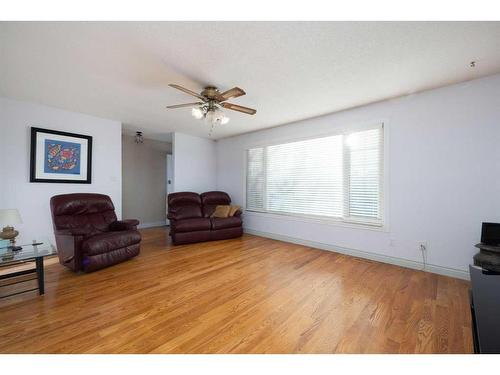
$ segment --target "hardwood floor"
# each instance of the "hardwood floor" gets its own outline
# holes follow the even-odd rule
[[[42,298],[32,293],[6,299],[0,302],[0,352],[8,353],[472,353],[472,344],[467,292],[468,283],[460,280],[249,235],[239,239],[172,247],[169,242],[164,228],[143,230],[143,246],[139,258],[94,273],[75,275],[58,264],[46,266],[46,294]]]

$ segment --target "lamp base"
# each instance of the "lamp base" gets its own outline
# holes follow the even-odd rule
[[[13,230],[15,229],[11,226],[5,226],[0,233],[0,238],[10,240],[13,244],[15,241],[15,237],[20,233],[16,230]]]

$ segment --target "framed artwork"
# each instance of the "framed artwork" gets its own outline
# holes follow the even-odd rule
[[[92,148],[92,137],[84,135],[39,128],[31,127],[31,144],[30,167],[30,182],[61,183],[80,183],[91,184]]]

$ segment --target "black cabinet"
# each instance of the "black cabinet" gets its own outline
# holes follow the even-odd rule
[[[496,273],[484,270],[475,266],[469,266],[471,280],[470,301],[474,346],[475,353],[500,353],[500,273]]]

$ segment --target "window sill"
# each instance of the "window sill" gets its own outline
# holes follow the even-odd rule
[[[245,209],[244,213],[251,216],[262,217],[279,220],[284,220],[308,223],[317,223],[317,224],[334,226],[362,230],[368,230],[380,232],[390,232],[386,224],[376,224],[360,223],[356,222],[325,218],[317,218],[306,216],[297,215],[282,213],[275,213],[247,210]]]

